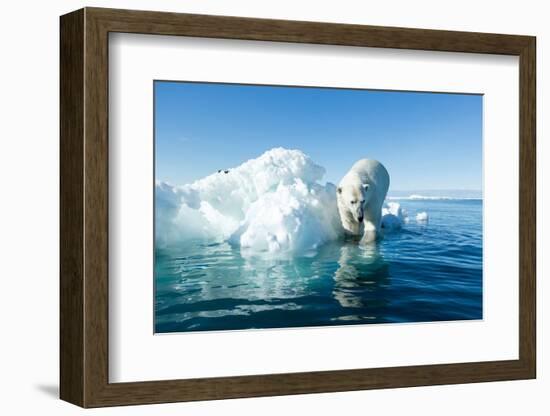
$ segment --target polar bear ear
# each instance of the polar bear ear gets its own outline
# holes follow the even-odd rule
[[[337,193],[340,194],[342,193],[342,187],[337,187]]]

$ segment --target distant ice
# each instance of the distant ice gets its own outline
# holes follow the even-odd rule
[[[387,198],[389,200],[463,200],[482,200],[482,191],[476,190],[468,190],[456,189],[454,190],[427,190],[405,191],[391,191]]]
[[[226,241],[239,246],[245,251],[290,252],[306,252],[344,235],[336,204],[336,186],[330,183],[320,184],[326,169],[315,163],[302,151],[279,148],[274,148],[254,159],[249,160],[234,168],[219,171],[187,185],[176,186],[163,182],[157,182],[155,191],[156,207],[155,237],[157,244],[162,245],[176,241],[199,239]],[[401,228],[408,220],[407,214],[397,202],[388,202],[382,212],[382,226],[387,230]]]
[[[479,199],[481,198],[467,197],[463,197],[457,198],[459,197],[443,196],[428,196],[416,194],[412,194],[407,196],[390,196],[386,198],[389,200],[462,200]]]

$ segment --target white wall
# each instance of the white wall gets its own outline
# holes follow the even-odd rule
[[[0,302],[1,342],[0,351],[0,408],[4,414],[77,414],[83,410],[57,400],[58,367],[58,16],[83,6],[97,6],[307,20],[537,35],[538,39],[538,149],[539,181],[538,275],[539,351],[538,380],[299,396],[92,410],[87,414],[259,414],[299,414],[303,412],[329,415],[337,413],[456,415],[489,413],[543,415],[550,407],[547,396],[550,386],[550,364],[543,351],[549,333],[542,330],[546,300],[550,300],[543,269],[543,244],[548,241],[550,230],[541,213],[550,208],[547,194],[542,195],[544,178],[549,172],[541,166],[550,162],[550,146],[544,142],[545,103],[550,95],[550,91],[545,63],[550,53],[550,29],[543,1],[476,1],[464,0],[451,2],[398,0],[373,2],[344,0],[307,2],[295,0],[234,0],[222,2],[213,0],[173,1],[163,0],[88,1],[53,0],[46,2],[20,0],[3,4],[1,23],[2,60],[0,66],[0,119],[2,148],[0,154],[2,201],[0,208],[1,279]]]

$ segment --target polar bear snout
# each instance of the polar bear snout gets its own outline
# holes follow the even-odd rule
[[[356,204],[359,205],[354,213],[355,220],[359,223],[363,222],[364,216],[364,209],[363,204]]]
[[[351,204],[353,216],[355,220],[359,223],[362,223],[364,218],[366,200],[365,199],[365,194],[361,193],[358,198],[355,199]]]

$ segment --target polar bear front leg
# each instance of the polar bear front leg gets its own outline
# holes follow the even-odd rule
[[[366,219],[364,221],[364,229],[363,236],[360,241],[360,244],[368,244],[373,242],[376,241],[377,235],[377,227],[370,221]]]

